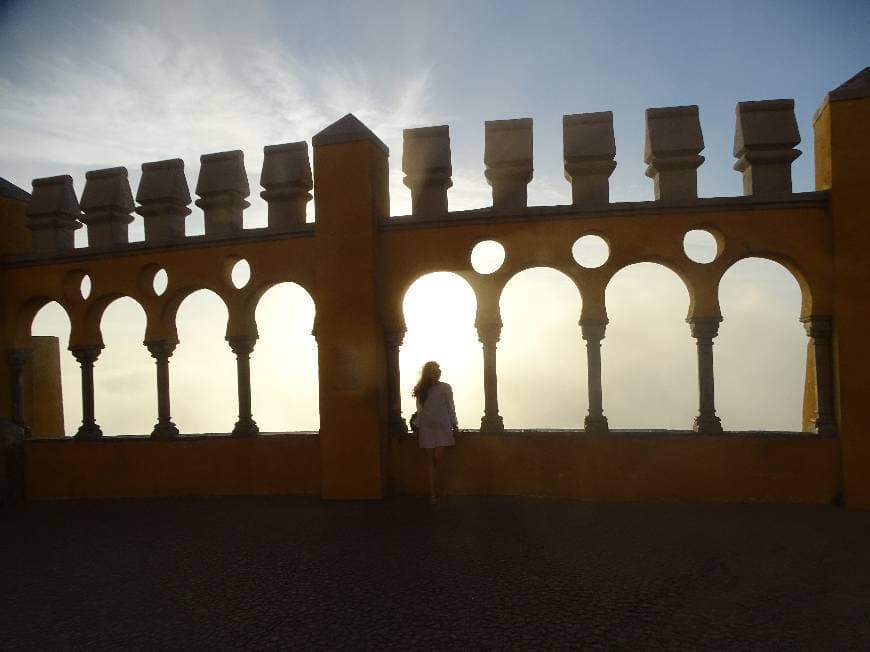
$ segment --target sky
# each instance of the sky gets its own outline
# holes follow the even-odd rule
[[[448,194],[451,211],[491,205],[483,170],[483,125],[486,120],[526,117],[534,119],[534,178],[529,187],[530,205],[570,204],[570,186],[561,173],[561,115],[609,110],[614,112],[617,168],[611,178],[611,201],[652,200],[652,181],[643,175],[644,109],[697,103],[706,146],[699,176],[699,196],[733,196],[743,192],[731,155],[737,101],[794,97],[803,154],[793,165],[794,191],[813,190],[812,115],[827,93],[870,63],[870,5],[865,2],[533,2],[161,2],[0,2],[0,175],[29,191],[32,178],[70,173],[80,195],[86,170],[124,165],[135,191],[142,162],[183,157],[190,187],[194,188],[201,153],[243,149],[252,191],[245,226],[265,225],[265,203],[258,197],[263,145],[305,140],[351,111],[391,147],[391,214],[410,213],[410,196],[400,170],[402,128],[449,124],[455,184]],[[608,290],[609,329],[603,347],[605,408],[613,427],[686,427],[696,410],[695,346],[684,321],[689,297],[676,276],[652,264],[621,270]],[[727,272],[720,295],[725,320],[716,341],[717,405],[727,428],[799,429],[806,337],[797,321],[800,295],[792,277],[773,262],[747,261]],[[501,302],[505,327],[499,355],[500,402],[507,427],[578,427],[586,410],[585,357],[577,323],[581,298],[565,278],[552,270],[531,270],[512,279]],[[257,314],[261,338],[253,355],[254,415],[264,430],[317,429],[316,348],[309,330],[315,307],[302,289],[280,285],[266,294]],[[408,391],[422,361],[438,358],[455,390],[462,427],[477,428],[482,410],[482,361],[473,323],[474,303],[469,288],[457,276],[424,277],[408,291],[405,307],[409,329],[402,350],[402,381]],[[223,337],[227,312],[215,296],[203,291],[186,300],[179,317],[181,342],[171,362],[174,418],[184,432],[227,432],[236,418],[234,362]],[[155,414],[153,363],[141,343],[145,317],[134,301],[122,298],[109,308],[103,322],[106,348],[96,366],[98,422],[111,434],[149,433]],[[63,352],[66,434],[73,434],[80,418],[77,370],[70,354]],[[48,306],[37,316],[33,333],[65,336],[68,329],[60,307]],[[196,207],[187,224],[188,234],[202,233],[202,213]],[[537,324],[530,323],[522,307],[535,298]],[[142,239],[141,217],[131,225],[131,240]],[[413,409],[405,390],[405,413]]]

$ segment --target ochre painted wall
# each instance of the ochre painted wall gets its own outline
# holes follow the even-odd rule
[[[690,433],[678,434],[620,432],[606,435],[541,431],[492,435],[468,432],[459,436],[457,445],[446,452],[443,466],[445,491],[450,494],[567,496],[590,500],[632,500],[767,501],[830,504],[839,493],[839,447],[836,438],[799,435],[777,435],[771,433],[705,436]],[[394,492],[423,495],[428,492],[423,454],[414,438],[404,436],[391,439],[391,467]]]
[[[318,439],[316,435],[275,435],[250,438],[233,438],[225,436],[186,437],[172,441],[125,437],[107,437],[100,441],[87,442],[64,439],[28,440],[25,448],[27,464],[27,496],[31,499],[94,498],[145,498],[167,496],[197,496],[251,494],[318,494],[320,489]]]

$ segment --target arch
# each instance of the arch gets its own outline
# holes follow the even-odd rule
[[[649,256],[634,260],[622,261],[619,265],[612,268],[610,275],[605,284],[605,296],[609,290],[612,280],[626,269],[641,265],[649,264],[664,267],[678,277],[682,283],[686,291],[688,298],[687,316],[691,314],[694,306],[696,293],[692,277],[680,264],[666,258],[657,256]]]
[[[89,313],[89,319],[99,319],[96,325],[104,346],[94,370],[95,410],[97,420],[105,435],[145,435],[150,433],[156,419],[157,405],[154,365],[147,348],[143,345],[147,324],[147,315],[143,307],[135,298],[125,295],[112,295],[99,298]]]
[[[85,329],[84,333],[98,338],[98,342],[102,342],[102,323],[105,312],[118,300],[128,300],[133,302],[141,309],[142,313],[145,317],[145,326],[143,329],[141,342],[144,338],[147,327],[147,312],[141,302],[137,298],[130,295],[118,293],[110,293],[99,296],[93,299],[90,304],[85,315],[84,325]]]
[[[225,298],[221,293],[219,289],[209,286],[195,287],[197,286],[185,286],[169,294],[169,292],[165,293],[166,298],[160,313],[160,321],[162,322],[163,330],[167,335],[177,336],[177,315],[181,306],[190,296],[199,292],[204,291],[214,295],[220,299],[223,304],[225,309],[229,310],[229,306]]]
[[[61,299],[44,295],[28,298],[18,308],[13,326],[14,345],[18,347],[28,347],[29,339],[33,333],[33,324],[39,313],[48,305],[53,303],[57,305],[66,317],[67,331],[71,330],[72,319],[68,308]]]
[[[799,320],[804,289],[791,270],[770,258],[748,257],[730,266],[719,282],[719,296],[723,317],[714,349],[717,412],[728,430],[775,430],[800,431],[806,367],[808,340]]]
[[[452,384],[460,428],[478,428],[483,410],[483,369],[481,349],[474,326],[477,303],[475,292],[466,279],[452,272],[433,272],[419,277],[409,287],[403,298],[403,316],[407,330],[400,352],[400,363],[402,410],[406,418],[416,410],[411,391],[424,361],[437,359],[444,370],[444,381]]]
[[[319,396],[317,346],[312,332],[315,313],[315,303],[309,292],[299,284],[292,282],[280,282],[258,292],[254,312],[259,337],[251,358],[252,402],[253,413],[262,432],[319,431]]]
[[[24,391],[36,392],[29,399],[35,404],[47,403],[51,409],[40,410],[40,414],[25,414],[25,419],[32,431],[34,437],[59,437],[75,433],[82,419],[81,391],[81,378],[79,366],[68,350],[71,327],[69,312],[59,301],[38,297],[27,302],[20,312],[19,325],[26,324],[27,330],[23,346],[32,347],[31,337],[49,336],[58,338],[59,379],[50,371],[41,388],[34,383]],[[34,365],[42,363],[45,369],[54,367],[53,353],[47,348],[42,354],[53,358],[37,362],[34,352],[26,366],[35,371]]]
[[[799,265],[789,257],[774,252],[760,251],[737,258],[728,264],[723,270],[719,280],[719,285],[730,269],[746,260],[759,259],[774,263],[783,268],[789,273],[797,284],[801,294],[801,317],[813,314],[813,292],[809,280]]]
[[[179,343],[170,361],[170,385],[173,419],[181,431],[199,433],[229,433],[238,417],[236,364],[234,356],[225,339],[229,311],[225,302],[215,291],[204,288],[186,294],[174,313]]]
[[[649,262],[643,262],[623,267],[611,277],[606,290],[606,303],[609,322],[602,345],[602,377],[604,410],[611,428],[659,428],[690,429],[698,405],[697,364],[695,345],[685,320],[689,302],[688,287],[669,267]]]
[[[529,267],[511,277],[501,292],[500,304],[503,326],[499,347],[498,368],[500,410],[507,428],[582,428],[588,405],[585,349],[578,324],[581,313],[582,299],[576,284],[568,275],[551,267]]]

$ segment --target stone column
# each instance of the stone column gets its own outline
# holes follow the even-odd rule
[[[237,358],[237,376],[239,411],[239,418],[231,434],[236,437],[245,437],[254,436],[260,431],[252,416],[251,401],[250,357],[257,339],[249,336],[227,337],[231,348]]]
[[[579,321],[583,338],[586,342],[587,355],[588,399],[589,406],[584,428],[588,432],[607,432],[609,428],[607,419],[604,415],[603,410],[601,370],[601,342],[604,338],[607,320],[593,319]]]
[[[721,422],[715,412],[714,387],[713,338],[717,336],[721,317],[696,317],[687,319],[690,325],[692,337],[696,338],[698,362],[699,406],[699,413],[694,422],[693,430],[700,433],[717,433],[722,432]]]
[[[102,350],[102,345],[88,345],[82,346],[70,347],[70,350],[81,366],[82,412],[83,416],[81,425],[74,438],[84,440],[92,440],[100,438],[104,435],[95,420],[94,401],[94,382],[93,367]]]
[[[569,115],[563,116],[563,145],[565,178],[572,183],[572,203],[579,206],[608,204],[609,200],[609,178],[616,166],[615,158],[615,143],[612,112],[605,112]]]
[[[704,162],[704,157],[699,155],[704,146],[697,105],[676,107],[652,108],[646,110],[645,161],[648,165],[646,175],[655,181],[655,199],[663,201],[680,201],[697,199],[697,168]]]
[[[9,369],[9,377],[11,400],[11,407],[10,414],[13,422],[24,430],[24,437],[30,437],[31,433],[25,422],[24,415],[24,406],[23,373],[24,367],[31,354],[31,349],[23,348],[9,350],[7,354],[7,361]]]
[[[794,99],[738,102],[733,154],[738,159],[733,168],[743,174],[744,195],[760,196],[792,193],[791,163],[802,154],[795,147],[801,141],[794,112]]]
[[[400,347],[404,339],[405,328],[385,331],[385,352],[387,367],[387,382],[388,404],[389,413],[388,417],[389,431],[393,433],[408,433],[407,425],[402,416],[400,371],[399,358]]]
[[[251,204],[244,199],[250,195],[248,180],[244,165],[243,151],[238,150],[201,155],[201,166],[196,188],[196,192],[200,197],[194,204],[203,209],[205,232],[206,236],[240,232],[243,228],[243,210]]]
[[[52,253],[72,250],[74,246],[74,231],[83,225],[78,221],[82,214],[74,191],[72,176],[62,175],[53,177],[34,179],[32,183],[33,191],[27,210],[27,227],[31,230],[33,249],[36,253]]]
[[[816,433],[823,435],[835,435],[837,430],[834,409],[834,398],[832,364],[832,344],[831,340],[833,331],[832,318],[827,316],[811,316],[801,320],[804,325],[807,335],[811,338],[812,342],[815,364],[814,372],[815,376],[816,405],[817,411],[813,418],[814,429]]]
[[[412,215],[423,217],[443,215],[448,211],[447,191],[452,185],[452,169],[449,130],[449,126],[435,126],[412,129],[404,129],[403,134],[403,146],[402,169],[405,174],[404,183],[412,192]]]
[[[485,122],[485,177],[492,188],[493,210],[524,210],[527,206],[527,187],[533,176],[533,161],[532,118],[490,121]]]
[[[128,243],[128,226],[133,220],[131,213],[135,207],[128,179],[128,171],[123,166],[87,172],[85,185],[80,204],[84,214],[80,220],[87,225],[88,246],[93,247],[110,247],[115,245]]]
[[[482,344],[484,364],[484,388],[485,408],[481,423],[481,431],[493,433],[504,432],[503,420],[499,412],[497,382],[497,343],[500,338],[502,323],[499,321],[476,324],[479,340]]]
[[[310,191],[313,185],[308,153],[308,147],[306,141],[264,146],[264,156],[261,175],[261,184],[265,190],[259,194],[268,204],[268,231],[284,233],[306,223],[306,206],[312,197]]]
[[[156,363],[157,380],[158,420],[150,436],[156,439],[165,439],[179,437],[178,429],[171,419],[169,373],[169,359],[177,346],[177,342],[161,340],[144,342]]]

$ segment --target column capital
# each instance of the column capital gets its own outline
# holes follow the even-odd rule
[[[812,315],[799,319],[804,326],[806,334],[813,339],[818,339],[831,338],[833,331],[833,321],[831,316],[822,316]]]
[[[690,326],[692,337],[699,339],[710,339],[715,338],[718,334],[719,325],[722,321],[722,316],[703,316],[699,317],[691,317],[686,320]]]
[[[103,348],[103,345],[84,345],[80,346],[72,346],[68,348],[80,365],[93,365],[98,358]]]
[[[385,344],[389,347],[398,347],[402,345],[406,332],[406,328],[404,326],[400,327],[384,328],[384,338]]]
[[[252,353],[258,337],[252,336],[228,336],[226,339],[234,354],[238,355],[248,356]]]
[[[581,328],[582,336],[583,339],[589,341],[599,341],[605,338],[606,327],[610,320],[606,319],[582,319],[578,322]]]
[[[154,359],[168,358],[172,356],[178,343],[177,341],[165,340],[152,340],[143,342]]]
[[[481,323],[475,324],[478,334],[478,338],[481,343],[485,345],[497,343],[500,339],[501,330],[503,325],[501,321],[488,321]]]

